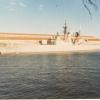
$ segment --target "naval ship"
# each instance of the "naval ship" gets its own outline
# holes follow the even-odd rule
[[[100,39],[99,39],[94,36],[81,36],[79,32],[75,32],[74,34],[70,34],[70,32],[67,32],[67,26],[65,21],[65,24],[63,28],[64,29],[63,34],[60,34],[58,33],[54,35],[55,34],[22,34],[10,33],[12,34],[8,33],[1,33],[0,36],[0,54],[19,54],[36,53],[60,53],[77,52],[82,52],[89,51],[87,52],[94,51],[100,51]]]

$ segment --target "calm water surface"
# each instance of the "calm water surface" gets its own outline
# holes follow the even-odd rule
[[[17,98],[22,99],[20,98],[27,99],[33,98],[31,99],[40,98],[56,98],[58,99],[63,98],[61,99],[68,98],[100,98],[100,52],[94,53],[96,52],[92,53],[84,53],[70,54],[56,55],[58,54],[52,55],[46,55],[48,54],[42,55],[29,55],[5,56],[0,56],[0,98],[11,98],[15,99]]]

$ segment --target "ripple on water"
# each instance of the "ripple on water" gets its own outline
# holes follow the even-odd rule
[[[77,54],[51,55],[31,55],[23,56],[25,55],[9,56],[1,56],[0,59],[0,98],[17,98],[21,99],[33,98],[31,99],[38,98],[56,98],[58,99],[63,98],[61,99],[68,98],[99,98],[100,96],[100,61],[99,63],[100,58],[100,54],[98,51],[97,53],[93,52],[95,53],[90,53],[80,54],[82,53]]]

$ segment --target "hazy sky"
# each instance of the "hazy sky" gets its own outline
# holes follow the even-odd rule
[[[28,33],[56,33],[57,31],[61,33],[63,30],[62,28],[65,21],[66,20],[68,26],[68,30],[71,32],[82,30],[81,31],[82,34],[87,34],[91,35],[94,34],[98,36],[100,36],[100,0],[95,0],[98,6],[98,9],[95,13],[95,10],[91,7],[90,6],[93,16],[91,21],[91,19],[88,13],[82,4],[82,0],[0,0],[0,32],[9,32]]]

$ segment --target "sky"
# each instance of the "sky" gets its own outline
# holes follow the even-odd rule
[[[17,33],[22,33],[33,34],[31,33],[40,34],[55,34],[58,32],[61,34],[63,31],[63,26],[66,20],[67,25],[68,27],[68,31],[71,31],[69,32],[73,33],[80,30],[81,34],[90,35],[95,35],[100,37],[100,0],[94,0],[98,6],[98,8],[96,12],[90,5],[88,5],[91,10],[92,14],[92,20],[91,18],[87,11],[84,7],[82,3],[82,0],[0,0],[0,32]]]

